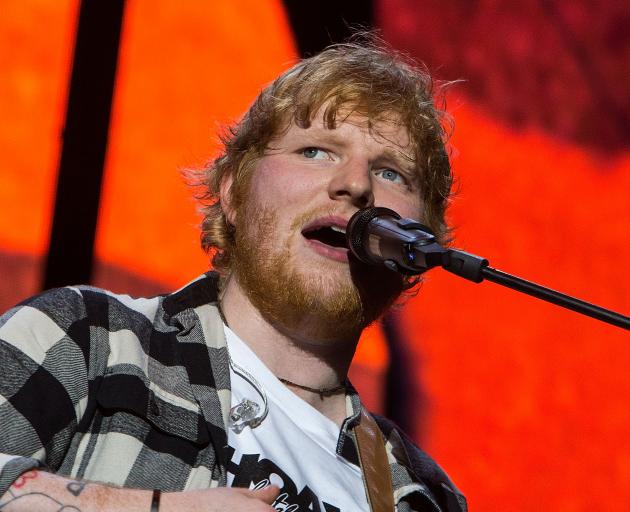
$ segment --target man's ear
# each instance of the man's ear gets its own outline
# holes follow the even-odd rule
[[[219,199],[221,208],[228,223],[234,226],[236,222],[236,211],[233,204],[232,186],[234,182],[234,176],[232,172],[223,177],[220,183],[219,190]]]

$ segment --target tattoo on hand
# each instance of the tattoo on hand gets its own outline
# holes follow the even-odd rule
[[[35,479],[37,476],[37,472],[32,470],[24,473],[18,477],[12,485],[12,487],[16,488],[17,489],[22,488],[27,482],[29,480]]]
[[[5,509],[4,508],[7,503],[15,498],[15,494],[11,488],[9,488],[6,493],[2,496],[0,496],[0,511]]]
[[[38,475],[37,471],[27,471],[18,477],[5,494],[4,496],[0,497],[0,512],[13,510],[13,504],[16,503],[22,508],[26,510],[36,510],[44,512],[80,512],[82,510],[72,505],[66,505],[51,496],[42,492],[26,492],[22,494],[16,491],[23,488],[29,480],[35,479]],[[77,498],[87,484],[85,482],[72,481],[66,485],[66,489]]]
[[[19,495],[16,496],[14,493],[10,492],[10,499],[0,503],[0,511],[8,511],[12,509],[8,508],[14,503],[19,502],[24,505],[26,510],[36,510],[46,512],[82,512],[79,508],[69,505],[65,505],[48,495],[40,492],[30,492]]]
[[[87,483],[83,482],[70,482],[67,486],[67,490],[76,497],[78,497],[84,489]]]

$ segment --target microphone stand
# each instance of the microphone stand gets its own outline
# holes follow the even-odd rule
[[[456,275],[477,283],[487,280],[529,295],[602,321],[625,329],[630,331],[630,317],[621,314],[581,300],[491,267],[487,259],[456,249],[447,249],[442,254],[441,262],[436,262],[446,270]],[[424,253],[426,245],[414,244],[413,253]]]

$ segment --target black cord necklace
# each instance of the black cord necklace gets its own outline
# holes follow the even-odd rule
[[[295,383],[286,379],[278,377],[279,380],[283,383],[290,386],[296,387],[303,390],[318,394],[323,401],[324,396],[325,397],[333,395],[341,391],[345,391],[347,388],[347,382],[345,381],[339,385],[329,388],[316,388],[310,387]]]
[[[345,391],[347,388],[347,380],[338,385],[330,388],[314,388],[295,383],[286,379],[278,377],[281,382],[287,385],[295,387],[309,392],[318,394],[323,401],[323,397],[331,396],[341,391]],[[221,318],[224,324],[229,327],[229,325],[226,319],[222,308],[221,301],[217,301],[216,305]]]

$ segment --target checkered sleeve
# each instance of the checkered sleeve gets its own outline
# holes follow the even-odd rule
[[[72,287],[47,292],[32,298],[4,314],[0,320],[0,497],[4,494],[15,479],[24,471],[37,467],[53,469],[61,461],[86,405],[88,392],[89,328],[80,291]]]

